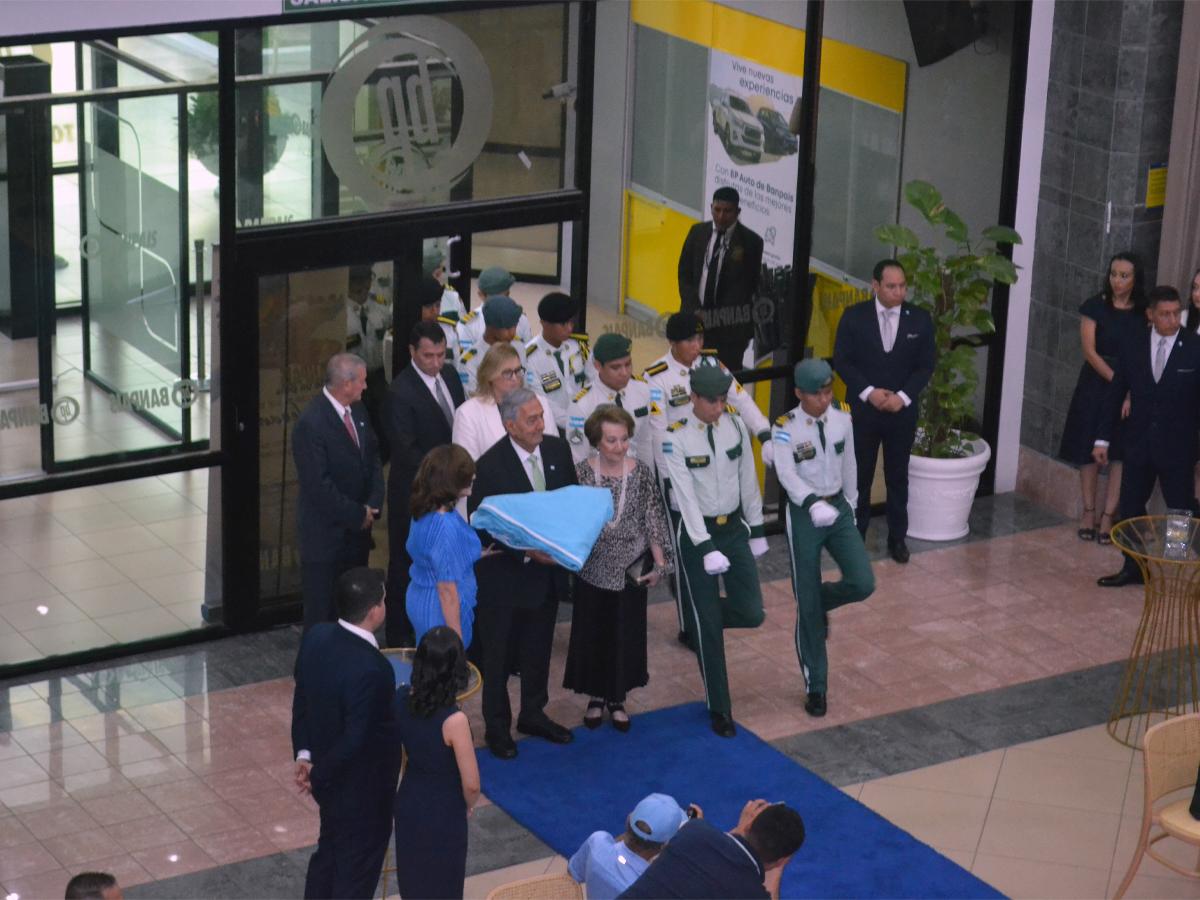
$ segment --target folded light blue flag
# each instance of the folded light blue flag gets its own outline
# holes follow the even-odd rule
[[[607,488],[572,485],[551,491],[496,495],[486,498],[472,514],[470,523],[474,528],[487,531],[498,541],[514,549],[544,551],[567,570],[579,572],[588,557],[604,526],[613,516],[612,495]]]

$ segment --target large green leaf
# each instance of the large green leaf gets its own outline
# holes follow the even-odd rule
[[[920,241],[916,234],[910,229],[898,224],[889,224],[876,227],[874,234],[877,240],[886,245],[893,245],[908,250],[913,250],[919,247]]]
[[[946,230],[946,234],[955,242],[962,243],[968,241],[968,229],[966,224],[958,215],[948,208],[943,208],[940,218]]]
[[[908,203],[918,210],[925,218],[930,219],[936,216],[942,204],[942,198],[940,192],[930,183],[918,180],[908,182],[905,186],[905,197]]]
[[[1009,227],[1000,225],[995,225],[984,229],[981,235],[997,244],[1023,244],[1022,236],[1015,230]]]
[[[990,254],[980,258],[979,265],[982,271],[997,281],[1007,284],[1014,284],[1017,280],[1017,270],[1011,260],[997,254]]]

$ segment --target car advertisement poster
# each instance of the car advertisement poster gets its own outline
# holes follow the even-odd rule
[[[708,97],[709,132],[707,141],[705,195],[706,202],[718,187],[731,186],[740,193],[740,222],[764,238],[763,267],[758,296],[783,301],[792,263],[797,172],[797,138],[789,132],[788,121],[801,93],[802,78],[715,50],[710,53]],[[779,321],[760,321],[768,317],[756,315],[756,358],[760,358],[778,344],[774,326]]]

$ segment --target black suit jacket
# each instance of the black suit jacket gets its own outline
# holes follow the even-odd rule
[[[757,287],[762,263],[763,239],[738,221],[733,227],[728,250],[723,261],[715,291],[714,306],[719,307],[751,303]],[[708,245],[713,229],[712,222],[702,222],[693,226],[686,237],[680,254],[678,266],[678,281],[682,312],[700,310],[704,285],[701,278]]]
[[[324,814],[342,818],[388,817],[399,770],[400,755],[392,721],[391,708],[395,682],[393,671],[385,657],[367,642],[336,623],[317,623],[304,635],[296,661],[292,721],[293,753],[310,750],[313,766],[311,772],[312,793]]]
[[[389,386],[383,418],[391,449],[391,459],[388,483],[389,525],[396,519],[408,519],[408,501],[412,481],[421,461],[429,450],[451,442],[452,428],[412,362],[398,373]],[[440,372],[447,391],[447,399],[454,410],[465,400],[462,382],[452,365],[445,364]]]
[[[902,304],[892,352],[884,352],[875,305],[874,298],[851,306],[844,311],[836,333],[834,351],[834,369],[847,386],[847,398],[853,415],[877,413],[873,406],[859,399],[859,394],[869,386],[905,393],[913,403],[902,413],[884,415],[916,415],[918,397],[931,377],[935,360],[934,330],[931,316],[927,311],[907,302]]]
[[[478,603],[531,608],[539,606],[552,589],[561,597],[565,595],[567,581],[565,569],[524,561],[524,552],[506,547],[481,530],[480,535],[484,546],[494,543],[505,552],[482,558],[476,565]],[[510,440],[506,435],[477,460],[476,479],[468,503],[468,512],[472,513],[487,496],[524,493],[532,490],[526,467],[516,453]],[[540,446],[547,491],[578,483],[574,463],[567,441],[547,434]]]
[[[321,391],[307,405],[292,429],[292,451],[298,474],[299,488],[297,522],[302,562],[330,562],[338,558],[343,547],[362,540],[365,533],[361,528],[367,506],[381,510],[384,498],[384,483],[377,442],[366,411],[361,403],[352,404],[351,412],[361,444],[357,447],[328,400]]]
[[[1110,440],[1119,421],[1120,408],[1128,391],[1131,401],[1130,414],[1122,431],[1125,444],[1124,456],[1127,461],[1141,463],[1152,462],[1161,467],[1182,466],[1189,471],[1197,456],[1197,430],[1200,425],[1200,335],[1181,329],[1172,345],[1160,382],[1153,380],[1151,330],[1138,329],[1122,342],[1114,367],[1114,376],[1105,395],[1105,407],[1097,437],[1101,440]]]

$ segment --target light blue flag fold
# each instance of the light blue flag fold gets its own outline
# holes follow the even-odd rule
[[[613,516],[612,495],[607,488],[573,485],[551,491],[496,495],[484,499],[471,516],[470,523],[474,528],[486,531],[499,542],[518,550],[539,550],[545,552],[566,569],[577,573],[582,568],[604,526]]]

